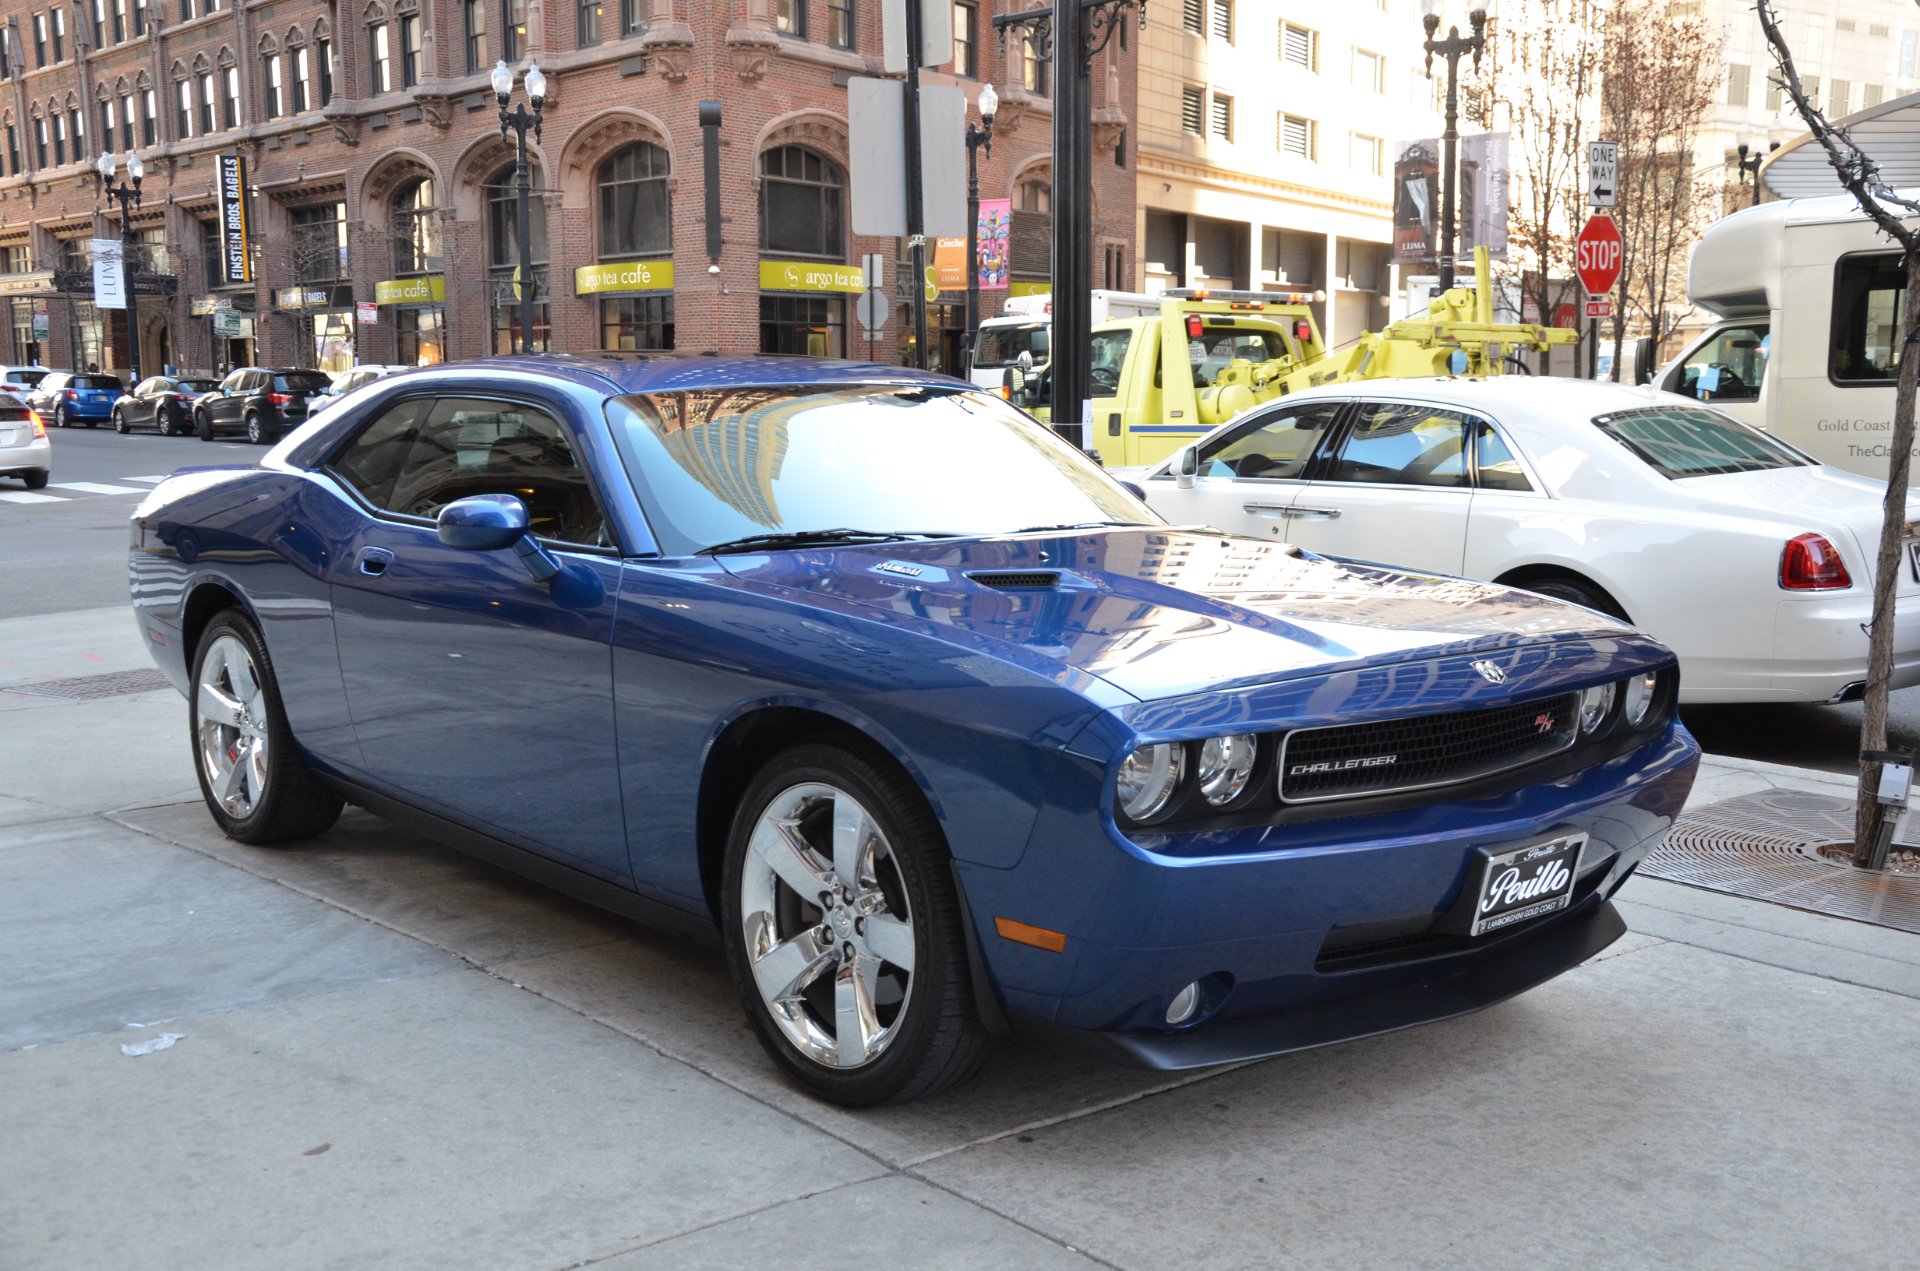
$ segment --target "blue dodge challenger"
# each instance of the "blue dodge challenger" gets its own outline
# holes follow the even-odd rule
[[[1675,718],[1676,662],[1658,643],[1597,613],[1499,587],[1318,557],[1284,545],[1165,525],[1132,491],[1010,406],[955,380],[895,368],[793,359],[538,357],[446,366],[391,377],[283,441],[256,466],[191,470],[158,485],[131,522],[130,582],[139,633],[188,702],[193,762],[212,818],[237,841],[271,845],[324,833],[349,801],[582,898],[723,945],[744,1010],[773,1060],[810,1092],[848,1106],[908,1100],[963,1081],[1000,1034],[1030,1033],[1127,1063],[1172,1069],[1266,1056],[1458,1015],[1536,986],[1601,950],[1626,929],[1610,898],[1667,828],[1691,787],[1699,750]]]

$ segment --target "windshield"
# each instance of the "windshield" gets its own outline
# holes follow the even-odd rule
[[[850,528],[881,533],[979,535],[1036,527],[1098,523],[1161,524],[1157,516],[1073,447],[995,397],[941,386],[835,385],[716,390],[624,396],[609,403],[608,413],[651,524],[668,555],[685,555],[750,536]]]
[[[1813,460],[1781,442],[1731,418],[1700,407],[1675,406],[1643,409],[1598,416],[1593,423],[1666,478],[1673,479],[1813,465]]]
[[[39,384],[49,372],[21,370],[10,373],[7,377],[7,381],[30,387]]]
[[[1210,320],[1201,335],[1188,340],[1189,356],[1196,388],[1208,386],[1237,359],[1256,364],[1287,356],[1290,351],[1283,333],[1275,329],[1249,326],[1213,326]]]
[[[118,378],[106,375],[80,374],[73,377],[67,386],[76,389],[119,390],[124,386]]]
[[[978,333],[972,365],[983,370],[1015,366],[1022,352],[1029,353],[1035,366],[1045,363],[1050,359],[1050,327],[1043,322],[1020,326],[982,327]]]

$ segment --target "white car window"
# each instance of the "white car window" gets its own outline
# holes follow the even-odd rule
[[[1335,423],[1345,404],[1341,402],[1313,402],[1274,411],[1219,436],[1202,446],[1199,456],[1199,475],[1253,479],[1288,479],[1301,477],[1318,444]]]
[[[1388,403],[1363,403],[1342,441],[1325,478],[1332,481],[1433,486],[1467,486],[1468,476],[1465,455],[1465,431],[1471,420],[1459,412],[1423,405]]]
[[[1505,440],[1493,426],[1483,422],[1478,427],[1476,441],[1476,463],[1479,488],[1509,491],[1531,491],[1533,487],[1523,468]]]

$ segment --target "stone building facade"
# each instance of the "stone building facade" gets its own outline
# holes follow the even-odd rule
[[[541,135],[531,148],[537,348],[806,352],[905,360],[907,271],[889,271],[890,319],[870,342],[854,316],[863,253],[904,259],[902,242],[850,233],[847,78],[881,73],[879,0],[574,0],[53,0],[0,18],[0,299],[9,361],[124,369],[129,361],[124,317],[95,311],[88,239],[120,236],[119,213],[101,194],[92,163],[108,148],[124,178],[127,152],[138,151],[146,173],[132,227],[143,370],[419,362],[476,357],[515,346],[514,146],[502,137],[488,73],[504,57],[519,75],[537,61],[549,83]],[[992,155],[982,161],[981,196],[1015,201],[1014,286],[1038,287],[1047,271],[1051,123],[1046,72],[1018,38],[995,35],[990,16],[1018,0],[959,0],[955,63],[926,73],[926,82],[960,84],[970,103],[990,80],[1002,99]],[[1097,145],[1094,217],[1112,272],[1132,259],[1134,56],[1116,41],[1094,68]],[[228,287],[219,277],[215,179],[219,154],[242,154],[249,165],[253,284]],[[719,251],[709,253],[701,102],[718,103]],[[957,365],[962,289],[943,291],[930,318],[935,364]]]

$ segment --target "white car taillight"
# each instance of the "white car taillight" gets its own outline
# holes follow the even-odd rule
[[[1805,533],[1787,541],[1783,548],[1778,577],[1779,587],[1789,590],[1810,590],[1843,589],[1852,586],[1850,575],[1838,551],[1828,539],[1818,533]]]
[[[30,410],[28,416],[33,429],[33,434],[36,439],[43,438],[47,435],[44,424],[37,412]]]

